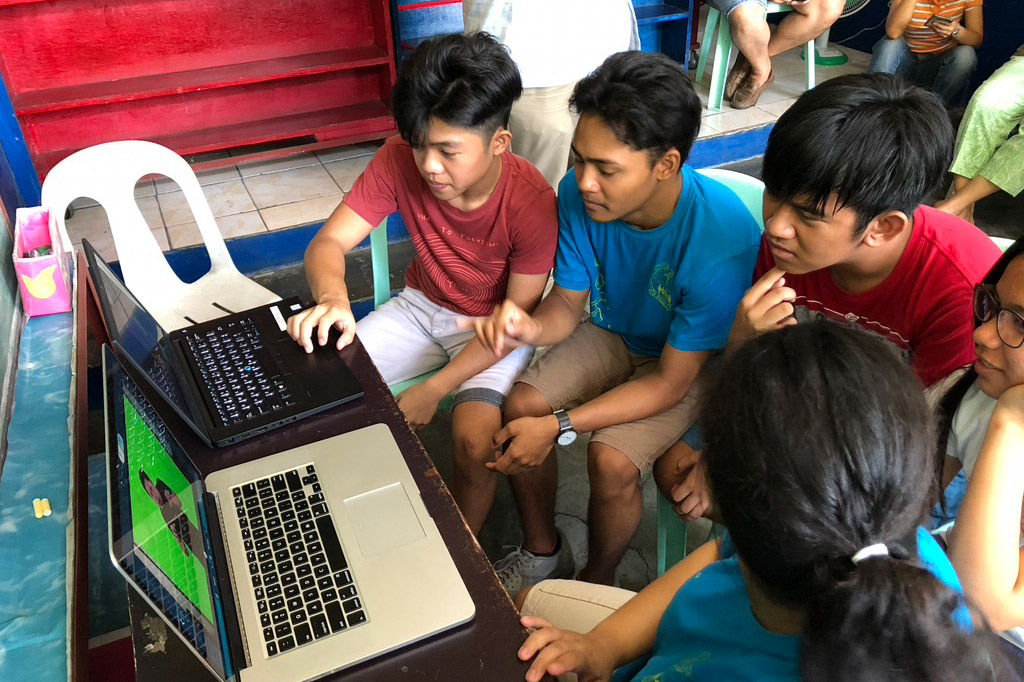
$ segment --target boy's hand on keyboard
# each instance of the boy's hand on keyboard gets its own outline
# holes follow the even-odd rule
[[[357,324],[347,302],[336,302],[325,299],[313,307],[295,314],[288,321],[288,334],[309,353],[314,350],[314,343],[323,347],[327,342],[331,327],[337,327],[341,334],[336,346],[339,351],[353,341]]]

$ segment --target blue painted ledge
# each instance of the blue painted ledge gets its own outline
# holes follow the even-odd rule
[[[14,407],[8,434],[8,449],[0,480],[0,668],[0,680],[31,680],[39,682],[65,682],[68,678],[69,591],[73,583],[68,547],[74,543],[73,524],[70,502],[73,491],[70,484],[72,455],[70,424],[72,392],[73,315],[68,313],[28,319],[22,336],[18,362]],[[49,499],[53,514],[40,520],[34,517],[32,500],[37,497]]]

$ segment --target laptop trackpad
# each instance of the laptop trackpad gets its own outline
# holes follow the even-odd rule
[[[401,483],[396,482],[389,485],[346,499],[344,504],[353,527],[362,553],[366,557],[372,557],[411,543],[425,537],[424,532]]]

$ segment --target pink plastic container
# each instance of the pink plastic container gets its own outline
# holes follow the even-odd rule
[[[15,227],[13,260],[25,311],[28,316],[35,316],[67,312],[71,310],[70,283],[68,269],[70,262],[63,241],[58,234],[55,221],[51,221],[47,210],[39,207],[17,209]],[[29,256],[35,249],[50,246],[50,254]]]

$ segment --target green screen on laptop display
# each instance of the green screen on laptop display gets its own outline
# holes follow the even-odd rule
[[[135,542],[198,610],[207,620],[214,621],[208,575],[205,542],[201,529],[196,501],[196,490],[181,471],[127,396],[123,396],[125,414],[126,442],[133,535]]]

